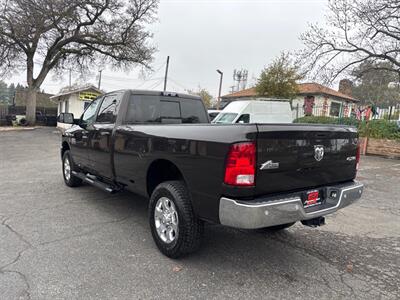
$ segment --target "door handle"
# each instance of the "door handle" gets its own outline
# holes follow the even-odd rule
[[[105,131],[103,131],[101,132],[100,133],[101,136],[106,136],[110,135],[110,132]]]

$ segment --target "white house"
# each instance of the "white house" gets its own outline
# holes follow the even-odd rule
[[[91,85],[88,86],[70,89],[63,89],[57,94],[49,98],[53,101],[57,103],[58,107],[57,112],[58,110],[57,116],[61,113],[73,113],[75,118],[79,118],[88,105],[97,97],[102,94],[101,90]],[[64,128],[66,124],[61,123],[57,123],[57,127]]]

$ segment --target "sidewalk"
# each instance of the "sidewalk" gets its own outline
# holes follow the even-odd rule
[[[12,126],[0,126],[0,132],[7,131],[17,131],[34,130],[35,128],[39,128],[37,126],[33,127],[28,127],[30,126],[25,127],[17,126],[19,127],[15,126],[16,127]]]

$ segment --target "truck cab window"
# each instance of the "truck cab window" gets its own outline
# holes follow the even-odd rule
[[[86,125],[92,123],[95,119],[97,109],[99,104],[100,104],[102,97],[100,97],[93,100],[93,101],[87,108],[84,112],[81,118],[82,120]]]
[[[181,123],[181,115],[179,102],[171,101],[160,101],[160,122],[163,123],[167,123],[171,122],[176,123]]]
[[[186,98],[175,98],[153,95],[132,95],[129,101],[125,124],[138,123],[164,123],[162,124],[171,123],[175,124],[178,123],[209,123],[207,113],[201,100]]]
[[[207,113],[202,102],[202,101],[190,99],[183,99],[180,101],[181,115],[182,119],[182,123],[209,123],[207,116]]]
[[[158,97],[142,95],[133,95],[129,100],[125,123],[129,124],[138,123],[153,123],[158,122],[159,114],[159,99]]]
[[[101,106],[100,107],[96,121],[100,123],[115,123],[117,115],[119,103],[119,99],[118,95],[113,94],[115,95],[107,95],[102,102]]]

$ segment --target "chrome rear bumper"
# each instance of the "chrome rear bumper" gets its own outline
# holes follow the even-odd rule
[[[268,199],[268,201],[259,200],[246,202],[222,197],[220,200],[219,213],[220,223],[227,226],[246,229],[254,229],[289,223],[313,218],[330,214],[357,201],[361,197],[363,190],[363,184],[355,182],[348,184],[324,187],[329,193],[333,191],[337,192],[336,198],[326,197],[325,204],[315,209],[304,209],[300,193],[296,195],[291,194],[286,196],[281,196],[275,199]]]

